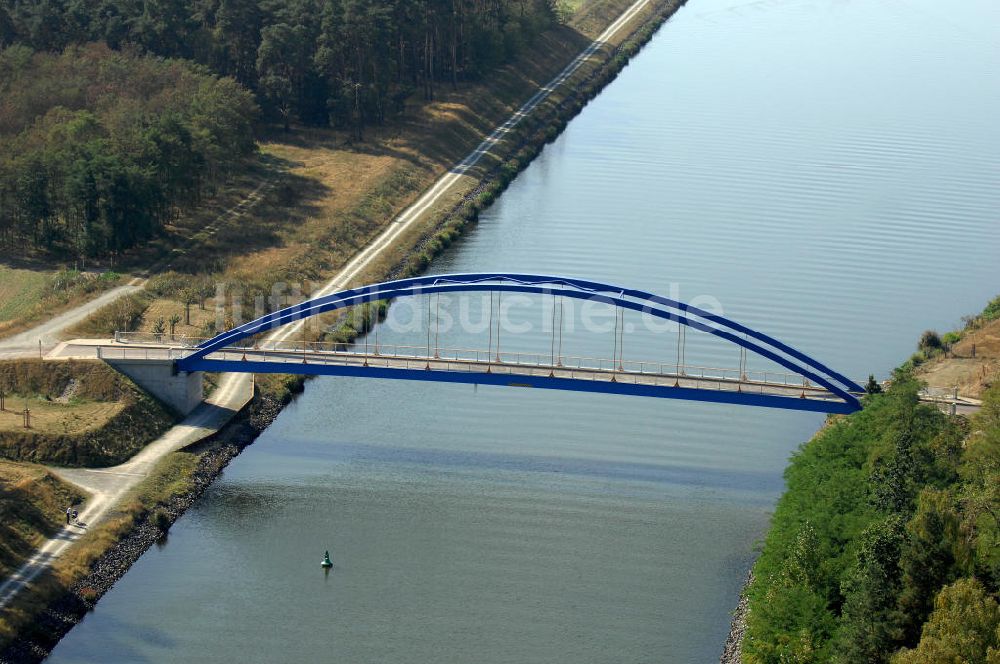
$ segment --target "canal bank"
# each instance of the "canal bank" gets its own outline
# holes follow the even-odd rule
[[[760,557],[741,592],[720,664],[739,664],[745,650],[754,662],[806,658],[825,661],[830,653],[858,658],[857,650],[868,647],[867,660],[885,659],[902,648],[916,649],[932,608],[942,607],[947,588],[960,579],[996,588],[996,574],[989,562],[996,539],[996,523],[979,522],[980,510],[1000,507],[988,468],[996,466],[1000,450],[986,442],[997,435],[997,380],[1000,376],[1000,295],[980,313],[963,316],[963,328],[941,334],[933,330],[924,331],[913,354],[894,371],[889,393],[914,380],[928,388],[975,398],[982,408],[956,419],[954,411],[944,416],[926,404],[917,415],[910,407],[890,409],[886,415],[863,413],[833,418],[797,452],[786,474],[789,486],[780,501]],[[982,660],[989,645],[1000,646],[989,624],[979,625],[958,616],[935,643],[924,643],[926,651],[913,661],[936,661],[962,649],[961,640],[985,643],[979,656],[965,655],[972,661]],[[876,532],[891,532],[894,519],[906,524],[905,530],[886,538],[887,573],[866,587],[852,583],[866,572],[864,551]],[[863,630],[851,629],[851,620],[857,621],[858,606],[880,593],[896,613],[868,616]],[[943,528],[928,535],[928,525],[949,521],[965,523],[962,536]],[[887,411],[881,386],[866,401],[866,410]],[[911,485],[902,490],[885,471],[888,464]],[[885,439],[905,428],[908,441],[887,445]],[[829,445],[840,429],[863,433],[840,437],[842,445]],[[963,551],[964,562],[957,565],[951,551]],[[830,506],[831,486],[835,487],[836,503]],[[819,570],[820,563],[835,572]]]
[[[425,269],[431,258],[447,247],[509,184],[595,95],[621,71],[664,21],[684,4],[684,0],[637,1],[607,30],[608,40],[597,42],[554,85],[550,84],[529,113],[523,109],[512,129],[488,145],[491,152],[504,155],[500,166],[487,172],[476,187],[426,229],[413,250],[387,274],[376,273],[375,279]],[[54,597],[32,622],[24,622],[30,628],[12,641],[0,655],[0,661],[25,662],[43,659],[55,645],[152,544],[160,540],[169,528],[198,498],[232,458],[253,441],[294,393],[302,391],[305,380],[298,378],[267,380],[268,388],[222,430],[194,446],[195,450],[204,449],[195,465],[181,480],[185,489],[132,516],[132,524],[91,567],[89,574],[65,591],[54,592],[50,582],[38,584],[48,596]],[[338,329],[338,339],[347,341],[360,333],[360,329]],[[412,238],[403,237],[398,242],[412,242]],[[556,95],[556,101],[549,102],[550,95]]]
[[[0,660],[6,664],[28,664],[42,661],[63,637],[82,619],[128,570],[134,562],[154,544],[166,542],[170,528],[195,502],[222,472],[227,464],[258,436],[277,416],[281,409],[281,402],[271,394],[258,393],[253,401],[220,430],[192,446],[188,451],[198,455],[197,462],[182,478],[184,491],[171,494],[151,507],[144,506],[142,512],[135,514],[133,523],[90,567],[88,572],[65,591],[57,594],[0,653]]]

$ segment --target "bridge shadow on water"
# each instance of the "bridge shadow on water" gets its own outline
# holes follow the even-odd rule
[[[548,474],[662,485],[696,487],[729,491],[746,491],[763,492],[769,495],[779,493],[784,485],[779,472],[711,468],[694,466],[684,467],[652,463],[560,457],[550,457],[492,452],[462,451],[391,446],[360,443],[332,443],[316,440],[315,444],[297,449],[296,456],[327,463],[359,462],[391,465],[396,464],[439,469],[443,468],[498,471],[512,473]]]

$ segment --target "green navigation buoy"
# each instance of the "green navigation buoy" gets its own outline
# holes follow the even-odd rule
[[[331,568],[333,564],[330,558],[329,552],[326,550],[323,561],[321,563],[321,567],[326,568]]]

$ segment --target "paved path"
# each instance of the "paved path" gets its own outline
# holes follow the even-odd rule
[[[29,330],[0,341],[0,359],[39,356],[39,341],[46,352],[59,342],[61,333],[83,321],[95,311],[111,303],[124,295],[140,290],[145,282],[140,279],[135,279],[127,284],[107,291],[94,299],[56,316],[45,322]]]
[[[123,296],[144,289],[146,278],[136,277],[127,284],[108,290],[95,298],[56,316],[28,330],[5,339],[0,339],[0,359],[15,359],[25,357],[37,357],[40,351],[47,352],[60,342],[67,330],[80,323],[96,311]],[[169,270],[174,260],[187,251],[190,246],[198,240],[214,235],[225,224],[236,222],[260,202],[273,186],[272,180],[267,180],[254,189],[237,205],[221,214],[214,220],[185,241],[182,246],[174,249],[171,254],[151,268],[149,274]]]
[[[91,495],[78,519],[83,525],[67,525],[57,535],[46,541],[37,552],[0,586],[0,609],[6,606],[23,587],[31,582],[91,527],[98,523],[121,498],[148,476],[155,466],[165,455],[185,447],[215,432],[251,399],[252,381],[242,376],[227,375],[210,398],[181,423],[175,426],[124,464],[109,469],[69,469],[51,468],[56,474],[88,491]]]
[[[503,124],[498,127],[471,153],[443,176],[411,206],[405,210],[377,237],[345,265],[343,269],[311,296],[316,297],[344,289],[386,251],[404,233],[422,219],[455,185],[473,167],[509,132],[529,113],[550,96],[553,91],[581,68],[603,46],[620,32],[648,6],[651,0],[639,0],[630,7],[556,77],[544,86]],[[212,432],[241,407],[252,386],[252,376],[226,374],[212,401],[216,404],[198,409],[182,423],[148,446],[133,459],[119,467],[105,471],[75,471],[53,469],[64,477],[95,494],[79,518],[92,527],[128,489],[135,486],[164,455],[181,448]],[[47,541],[28,562],[0,587],[0,610],[4,607],[22,588],[45,569],[82,534],[82,529],[70,525],[53,539]],[[43,325],[0,344],[0,357],[21,356],[37,353],[39,333],[43,328],[49,329],[49,339],[76,323],[56,324],[54,318],[51,325]],[[277,343],[299,335],[304,320],[274,331],[267,339]],[[72,318],[78,313],[80,321],[96,308],[88,304],[62,316]],[[105,304],[122,294],[109,290]],[[20,346],[9,342],[21,337]],[[26,349],[24,339],[35,346]]]

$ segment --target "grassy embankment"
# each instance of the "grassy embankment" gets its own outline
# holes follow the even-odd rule
[[[0,578],[6,577],[34,552],[44,540],[56,534],[65,523],[63,514],[67,506],[77,503],[84,497],[82,493],[58,478],[42,466],[9,462],[0,460]]]
[[[38,359],[0,362],[0,389],[5,395],[6,409],[0,412],[0,456],[8,460],[71,466],[99,467],[113,465],[125,461],[171,426],[176,418],[164,406],[138,388],[129,380],[105,365],[94,362],[46,362]],[[23,411],[26,407],[30,412],[30,429],[24,429]]]
[[[97,362],[45,362],[36,359],[0,362],[0,391],[4,393],[5,410],[0,410],[0,456],[7,458],[0,463],[0,578],[29,558],[39,544],[62,528],[65,507],[85,499],[85,495],[37,463],[47,463],[65,466],[106,466],[125,461],[171,426],[175,416],[123,376]],[[131,527],[135,516],[155,505],[162,498],[182,488],[198,457],[192,454],[176,454],[159,468],[156,475],[60,561],[57,572],[41,580],[35,593],[26,593],[0,617],[0,645],[14,634],[17,626],[29,623],[31,616],[75,578],[79,578],[95,558]],[[31,429],[24,429],[23,408],[29,408]]]
[[[31,592],[22,592],[0,616],[0,653],[17,636],[29,630],[39,612],[44,611],[53,600],[64,595],[75,582],[85,576],[93,563],[106,551],[139,523],[150,517],[155,519],[158,507],[173,496],[182,495],[191,490],[193,474],[199,463],[200,452],[180,451],[171,454],[160,463],[155,472],[114,507],[97,526],[93,527],[72,547],[65,552],[50,570],[40,576],[33,584]],[[59,516],[65,508],[65,499],[79,495],[43,469],[38,469],[43,481],[25,486],[25,493],[17,498],[19,504],[38,505],[38,511],[45,510],[45,515],[35,514],[35,521],[45,520],[45,527],[32,525],[22,520],[16,528],[21,531],[31,528],[27,536],[34,538],[32,545],[57,531],[60,526]],[[0,467],[0,473],[6,465],[15,473],[28,474],[35,467],[24,464],[5,464]],[[15,563],[31,553],[29,548],[21,547],[19,555],[11,560]],[[94,596],[84,588],[81,594],[85,601]],[[56,516],[54,522],[49,516],[54,508]]]
[[[71,269],[54,269],[37,265],[29,267],[18,267],[3,264],[4,258],[0,255],[0,339],[11,336],[28,328],[42,319],[53,316],[93,298],[101,292],[125,283],[128,279],[115,272],[107,271],[100,274],[81,272]]]
[[[835,418],[795,454],[786,473],[787,490],[779,502],[748,592],[749,606],[743,649],[743,662],[890,662],[897,664],[952,662],[1000,662],[1000,417],[1000,383],[996,372],[999,297],[980,315],[969,319],[963,332],[944,335],[924,334],[917,354],[898,370],[887,393],[867,396],[861,413]],[[978,391],[984,406],[973,418],[949,417],[917,401],[916,393],[924,377],[945,378],[944,387],[958,383]],[[970,358],[972,342],[977,343],[976,358]]]

